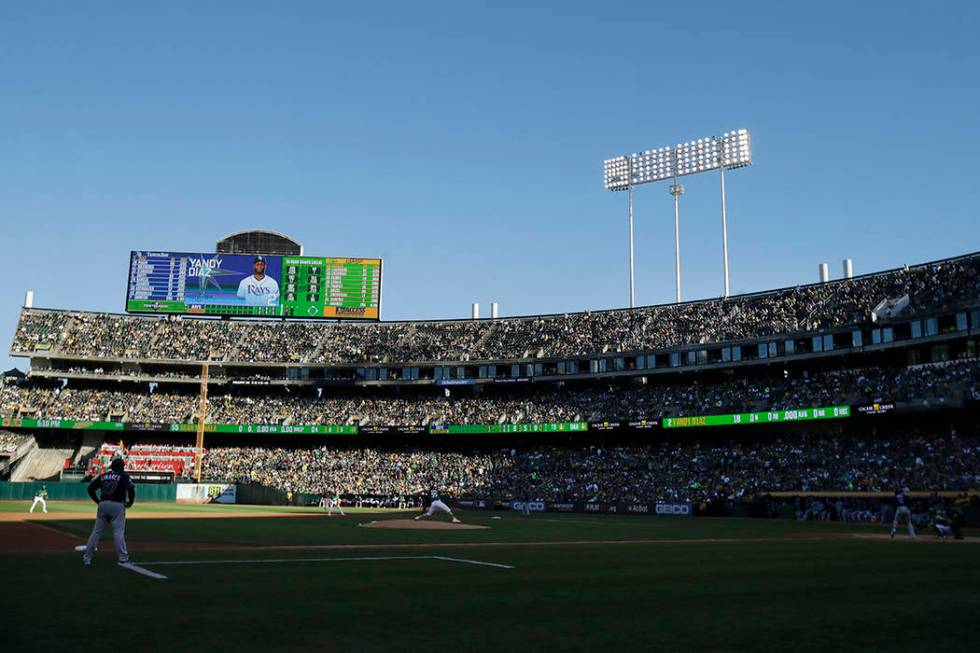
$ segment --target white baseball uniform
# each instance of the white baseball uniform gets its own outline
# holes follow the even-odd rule
[[[425,512],[426,516],[431,516],[437,511],[446,512],[444,513],[452,514],[451,510],[445,503],[438,499],[432,501],[426,513]]]
[[[40,491],[35,494],[33,502],[29,511],[31,514],[39,502],[42,508],[43,513],[47,513],[46,502],[45,498],[46,494]]]
[[[453,513],[449,506],[440,499],[437,491],[433,490],[430,494],[431,498],[431,502],[426,512],[413,518],[417,520],[423,517],[430,517],[434,515],[436,511],[444,512],[450,515],[454,523],[459,523],[460,521]]]
[[[324,497],[326,498],[321,499],[321,507],[327,510],[327,516],[332,516],[334,509],[338,510],[341,516],[347,516],[343,510],[339,496],[331,498]]]
[[[261,280],[255,278],[254,274],[246,277],[241,281],[237,293],[238,297],[245,300],[246,305],[253,306],[273,306],[278,302],[279,294],[279,287],[277,281],[266,274]]]

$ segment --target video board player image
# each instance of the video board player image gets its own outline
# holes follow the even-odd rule
[[[238,307],[244,310],[230,312],[247,315],[280,315],[280,291],[281,257],[228,254],[136,251],[131,254],[127,300],[127,310],[139,312],[206,313],[206,307]]]

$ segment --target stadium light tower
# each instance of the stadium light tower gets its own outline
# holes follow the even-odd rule
[[[679,224],[679,196],[685,194],[685,187],[681,184],[679,184],[675,182],[668,188],[673,197],[674,211],[675,253],[675,302],[680,303],[682,298],[681,286],[680,247]]]
[[[630,264],[630,306],[634,307],[633,234],[633,215],[632,196],[633,186],[667,180],[673,181],[670,191],[674,197],[675,219],[675,299],[681,301],[680,269],[679,222],[678,197],[685,192],[682,186],[676,182],[679,177],[716,170],[720,171],[724,289],[724,298],[729,296],[729,277],[725,170],[746,167],[752,164],[750,134],[745,128],[718,135],[643,152],[607,159],[604,166],[604,186],[609,191],[628,191]]]

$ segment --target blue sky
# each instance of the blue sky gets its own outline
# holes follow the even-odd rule
[[[129,249],[207,250],[220,235],[243,228],[270,227],[301,239],[309,254],[385,257],[385,319],[466,317],[471,301],[499,301],[503,315],[605,308],[627,305],[626,196],[602,188],[603,158],[743,127],[752,130],[755,166],[728,175],[732,293],[814,281],[822,260],[839,277],[842,257],[852,257],[859,273],[978,250],[980,50],[980,10],[971,2],[718,3],[428,2],[415,3],[253,2],[10,2],[0,3],[0,221],[7,260],[0,290],[0,333],[5,351],[25,289],[34,289],[38,306],[121,312]],[[718,178],[689,177],[681,211],[685,298],[719,296],[722,284]],[[648,185],[636,192],[637,302],[647,304],[673,300],[672,204],[665,185]]]

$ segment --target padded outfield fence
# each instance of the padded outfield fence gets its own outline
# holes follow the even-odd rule
[[[36,482],[0,482],[0,500],[29,501],[33,499],[36,491],[40,489],[42,485],[46,486],[48,500],[90,500],[86,490],[89,483],[55,482]],[[146,502],[176,502],[176,484],[137,484],[137,501]]]
[[[36,492],[45,484],[49,500],[89,500],[86,489],[89,483],[82,482],[34,481],[32,482],[0,482],[0,500],[21,501],[31,501]],[[319,500],[319,495],[304,493],[294,493],[291,501],[287,500],[286,492],[278,489],[254,484],[237,484],[235,503],[258,505],[315,505]],[[179,486],[186,484],[170,483],[136,483],[137,502],[177,502]],[[224,483],[209,483],[205,480],[201,485],[205,490],[209,487],[224,488],[230,484]]]

